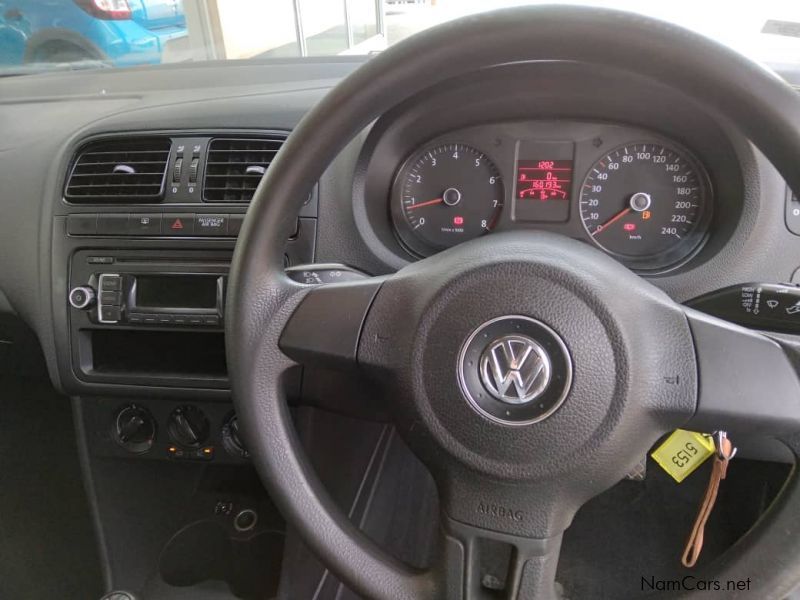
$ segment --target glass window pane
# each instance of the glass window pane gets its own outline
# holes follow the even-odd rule
[[[226,59],[259,58],[269,58],[299,56],[300,52],[296,31],[293,0],[271,0],[267,2],[260,0],[217,0],[216,4],[224,43]]]
[[[376,4],[375,0],[349,0],[349,14],[353,37],[354,44],[360,43],[376,35],[378,31],[377,26],[377,19]]]
[[[345,11],[344,0],[300,0],[303,28],[303,33],[306,39],[307,52],[309,56],[326,56],[335,55],[348,49],[348,40],[345,19]]]

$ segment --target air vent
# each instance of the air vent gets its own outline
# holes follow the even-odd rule
[[[81,150],[70,175],[64,196],[70,201],[76,203],[103,203],[107,202],[146,203],[160,202],[163,195],[163,187],[171,145],[170,138],[132,138],[101,141],[90,143]]]
[[[286,138],[282,134],[261,138],[239,138],[213,139],[209,145],[208,156],[206,165],[203,198],[207,202],[250,202],[258,184]]]

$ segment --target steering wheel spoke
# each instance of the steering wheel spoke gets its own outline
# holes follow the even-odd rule
[[[357,361],[358,344],[366,315],[384,279],[380,278],[367,278],[342,283],[321,285],[311,288],[304,296],[287,321],[280,336],[279,346],[283,353],[299,363],[317,366],[345,368],[354,366]]]
[[[443,563],[445,598],[456,600],[484,600],[502,597],[511,600],[549,600],[557,598],[555,578],[562,538],[561,534],[548,538],[528,538],[494,531],[466,524],[443,517],[442,530]]]
[[[699,392],[696,412],[686,427],[702,431],[724,430],[729,432],[782,438],[800,431],[800,376],[797,369],[798,359],[791,357],[786,348],[773,338],[691,309],[686,309],[687,318],[693,335],[699,374]]]
[[[441,553],[437,571],[443,591],[442,597],[461,600],[485,600],[503,598],[511,600],[558,599],[555,579],[563,534],[578,509],[597,492],[581,486],[562,486],[552,480],[510,482],[495,480],[457,467],[433,472],[439,488],[441,516],[440,523]]]

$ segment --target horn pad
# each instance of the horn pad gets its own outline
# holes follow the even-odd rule
[[[461,350],[458,362],[458,378],[461,391],[473,408],[488,419],[503,424],[524,425],[543,420],[556,411],[568,394],[572,379],[572,366],[567,347],[555,331],[540,321],[520,314],[491,319],[476,329],[466,341]]]

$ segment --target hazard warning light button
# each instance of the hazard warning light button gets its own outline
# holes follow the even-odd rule
[[[194,235],[195,223],[196,215],[191,213],[183,214],[164,214],[162,226],[162,235],[175,236],[189,236]]]

